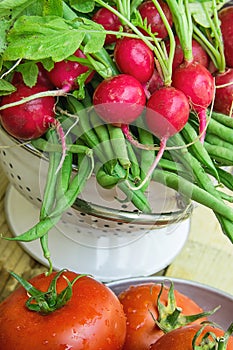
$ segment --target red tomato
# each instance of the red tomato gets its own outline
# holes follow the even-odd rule
[[[66,350],[70,349],[75,350],[120,350],[124,342],[126,331],[126,322],[124,313],[121,305],[118,299],[115,295],[108,287],[92,278],[85,276],[78,279],[74,284],[72,289],[73,293],[71,299],[62,307],[51,313],[45,315],[29,310],[25,305],[28,295],[24,288],[20,287],[0,304],[0,350],[16,350]],[[53,273],[47,277],[43,274],[36,276],[29,282],[38,289],[45,292],[55,274]],[[57,282],[57,292],[59,293],[67,287],[67,282],[64,277],[65,275],[71,281],[78,276],[75,272],[67,271],[62,273]]]
[[[127,319],[127,324],[126,341],[123,350],[148,350],[153,343],[165,333],[156,325],[155,321],[158,317],[157,299],[161,289],[161,284],[145,283],[129,287],[119,295],[119,299],[123,306]],[[192,300],[175,289],[174,294],[177,306],[182,308],[182,315],[191,315],[203,312],[202,308],[199,306]],[[169,287],[164,286],[160,299],[162,304],[167,305]],[[202,322],[203,318],[202,319],[195,322]]]
[[[201,325],[190,325],[188,326],[182,327],[174,330],[162,336],[156,343],[152,345],[150,349],[153,350],[193,350],[192,343],[194,337],[201,327]],[[218,328],[213,327],[209,326],[206,326],[201,333],[197,338],[195,345],[200,345],[203,337],[207,332],[213,332],[217,337],[221,337],[224,335],[224,331]],[[233,350],[233,337],[231,336],[228,341],[226,349],[224,346],[224,349],[229,350]],[[203,349],[218,349],[212,345],[208,348],[205,341],[205,347],[203,344]],[[212,337],[208,337],[209,341],[211,343],[216,343]],[[202,349],[202,347],[199,348]]]

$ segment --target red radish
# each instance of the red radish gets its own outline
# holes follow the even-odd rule
[[[146,122],[148,127],[151,132],[161,139],[167,139],[171,136],[178,132],[184,127],[188,120],[190,111],[189,107],[189,103],[187,98],[183,92],[173,87],[163,87],[153,93],[147,103],[146,118]]]
[[[168,138],[169,138],[178,132],[184,127],[188,120],[190,111],[189,107],[189,103],[187,98],[183,92],[178,90],[173,87],[164,87],[157,90],[152,94],[147,103],[146,114],[146,123],[150,132],[152,133],[160,139],[160,147],[156,157],[148,172],[146,176],[139,186],[134,189],[141,189],[148,180],[161,158],[164,152]],[[146,146],[138,144],[131,136],[132,135],[127,134],[128,140],[137,147],[146,149]]]
[[[85,73],[90,69],[86,66],[85,66],[78,62],[67,60],[63,60],[65,61],[56,62],[54,65],[53,69],[48,72],[47,73],[49,78],[53,85],[60,89],[61,89],[65,92],[67,92],[73,90],[78,87],[77,79],[81,74]],[[77,57],[80,58],[86,58],[86,57],[83,52],[79,49],[73,54]],[[94,74],[94,72],[90,72],[90,74],[87,79],[86,83],[90,81],[92,78]]]
[[[233,69],[229,68],[225,72],[220,74],[216,74],[215,80],[216,90],[214,104],[214,110],[220,113],[222,113],[228,115],[232,117],[233,109]]]
[[[125,74],[121,74],[104,80],[99,84],[94,92],[93,97],[93,102],[96,112],[105,122],[113,124],[128,124],[135,120],[142,112],[146,102],[146,97],[142,86],[139,81],[132,76]]]
[[[233,6],[228,6],[219,11],[219,12],[218,16],[221,22],[220,26],[224,45],[224,51],[226,62],[226,66],[233,68],[233,17]]]
[[[109,10],[105,8],[101,8],[93,15],[92,20],[97,23],[102,25],[105,29],[105,30],[114,31],[119,31],[120,28],[122,24],[121,23],[119,19],[114,13]],[[107,34],[106,36],[105,43],[106,45],[114,43],[116,40],[116,36],[112,34]],[[113,8],[115,8],[114,5]]]
[[[201,64],[207,68],[208,68],[210,59],[207,53],[203,48],[196,40],[192,39],[192,49],[193,61],[199,62]],[[174,71],[179,65],[183,63],[184,59],[184,56],[182,47],[179,39],[176,35],[175,38],[175,44],[176,42],[175,50],[172,67]],[[165,42],[168,53],[170,49],[170,41],[168,40]]]
[[[206,110],[213,100],[215,87],[214,86],[214,80],[211,74],[204,66],[197,62],[192,61],[190,62],[186,62],[179,66],[173,73],[173,80],[172,85],[176,88],[182,91],[186,95],[189,100],[192,109],[198,114],[199,122],[200,139],[202,142],[204,141],[206,124]]]
[[[156,34],[157,37],[163,39],[167,37],[168,33],[166,28],[157,9],[154,4],[152,0],[148,0],[139,5],[138,10],[143,20],[147,19],[147,25],[150,26],[152,33]],[[171,12],[168,6],[164,1],[160,0],[157,2],[160,2],[159,3],[171,27],[173,23],[172,16]]]
[[[141,39],[135,38],[124,37],[117,40],[114,51],[114,58],[117,65],[121,73],[129,74],[135,77],[139,82],[143,83],[147,82],[151,77],[153,73],[154,69],[154,56],[153,52]]]
[[[56,102],[54,97],[50,96],[47,97],[39,98],[25,103],[18,106],[10,107],[5,109],[0,112],[1,123],[6,131],[11,135],[18,139],[27,140],[38,138],[46,132],[50,125],[55,123],[55,114],[54,107]],[[1,106],[17,101],[32,95],[36,93],[45,91],[48,89],[42,85],[37,85],[31,88],[28,87],[22,83],[16,86],[17,90],[11,94],[6,96],[3,96],[1,102]]]

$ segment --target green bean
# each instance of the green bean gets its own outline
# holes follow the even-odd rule
[[[208,125],[207,129],[207,133],[210,133],[218,136],[224,140],[232,144],[233,144],[233,133],[232,131],[233,129],[222,124],[216,120],[212,118],[211,118]]]
[[[42,219],[49,215],[54,205],[56,191],[55,191],[58,174],[56,174],[60,161],[61,157],[61,153],[55,152],[49,154],[49,166],[47,174],[46,183],[46,185],[44,191],[42,204],[40,210],[40,219]],[[54,142],[58,142],[56,133],[52,130],[49,130],[47,134],[48,138],[52,140]]]
[[[129,200],[134,204],[137,209],[145,213],[149,213],[151,212],[151,208],[149,203],[143,192],[140,190],[133,191],[131,190],[130,189],[125,181],[120,181],[117,186],[125,193],[128,199]]]
[[[198,136],[194,128],[188,122],[181,131],[181,135],[182,135],[187,144],[194,142],[190,147],[189,145],[189,150],[199,162],[208,168],[210,168],[213,174],[215,174],[215,178],[218,179],[218,173],[216,168],[212,160],[207,151],[203,145],[198,138]]]
[[[189,153],[184,153],[183,151],[183,157],[181,157],[181,162],[183,158],[183,161],[190,163],[194,175],[198,185],[206,191],[206,193],[212,194],[212,195],[217,198],[215,199],[223,202],[221,197],[212,182],[208,175],[205,172],[198,160]],[[218,212],[214,212],[221,226],[224,227],[225,233],[225,234],[229,236],[230,234],[227,230],[232,227],[232,220],[233,216],[231,219],[226,219],[221,213],[221,216]],[[182,145],[183,143],[182,139],[181,139],[180,135],[177,134],[171,139],[176,140],[176,144],[178,144]]]
[[[218,147],[219,146],[232,150],[233,146],[232,144],[228,142],[223,140],[223,139],[218,136],[211,134],[206,134],[205,139],[206,142],[210,144],[215,145]]]
[[[93,127],[93,129],[96,134],[98,138],[98,141],[103,153],[106,157],[106,162],[113,160],[115,157],[112,147],[112,144],[110,140],[110,136],[108,131],[108,127],[106,125],[98,116],[95,112],[96,111],[92,111],[89,113],[90,117],[90,122]]]
[[[163,169],[167,170],[180,174],[182,173],[185,177],[186,174],[185,167],[181,164],[177,162],[172,161],[172,160],[161,158],[161,159],[158,164],[158,168],[159,167]]]
[[[61,152],[62,150],[62,146],[59,144],[55,144],[45,140],[46,139],[40,138],[34,140],[32,140],[31,143],[35,148],[41,151],[48,152],[46,153],[55,152]],[[91,149],[85,145],[79,145],[66,143],[66,147],[69,152],[77,154],[77,153],[92,154],[92,149]]]
[[[4,239],[9,240],[15,241],[28,242],[33,241],[42,237],[54,227],[59,221],[61,216],[59,215],[55,217],[46,217],[42,219],[31,228],[23,233],[17,236],[11,237],[4,237]]]
[[[72,171],[72,161],[73,159],[72,154],[71,152],[67,152],[63,165],[58,175],[57,181],[56,184],[56,199],[62,198],[64,195],[64,194],[68,189],[71,175]]]
[[[143,181],[147,175],[148,172],[155,159],[156,155],[154,150],[141,150],[141,155],[140,164],[141,172],[140,177],[142,182]],[[138,123],[137,121],[139,139],[140,143],[147,145],[154,145],[154,139],[152,134],[148,131],[143,128],[143,126],[141,127],[138,120]],[[150,183],[150,178],[142,188],[143,191],[145,191]]]
[[[93,163],[91,158],[90,160],[90,157],[85,156],[82,160],[80,164],[78,164],[79,169],[76,174],[71,181],[68,188],[63,197],[57,200],[57,203],[55,208],[51,214],[51,216],[57,217],[58,216],[62,214],[73,205],[74,202],[77,197],[82,191],[85,186],[88,179],[91,175],[93,172]]]
[[[44,191],[43,199],[42,204],[40,210],[40,221],[44,219],[49,215],[53,208],[55,204],[56,198],[56,185],[58,176],[57,172],[60,162],[61,156],[61,152],[54,152],[49,154],[49,166],[47,174],[46,185]],[[46,231],[44,235],[40,237],[40,241],[44,257],[46,258],[49,264],[49,272],[52,273],[52,263],[50,257],[50,251],[48,245],[48,231]],[[53,140],[51,141],[58,144],[58,139],[57,135],[54,130],[49,130],[46,135],[48,139]],[[61,171],[63,169],[60,169],[60,173]],[[64,161],[63,165],[66,162]],[[61,167],[64,168],[64,166]]]
[[[131,163],[129,159],[127,146],[125,138],[121,128],[108,124],[107,126],[110,138],[111,145],[116,158],[118,159],[120,163],[125,169],[129,169],[131,165]]]
[[[56,198],[56,202],[54,208],[50,210],[50,214],[40,218],[40,221],[31,228],[25,232],[16,237],[5,238],[8,240],[14,240],[27,242],[42,238],[45,235],[58,223],[64,211],[71,207],[78,195],[83,189],[85,185],[87,180],[91,174],[93,170],[93,163],[91,157],[85,156],[83,161],[80,167],[82,170],[78,172],[70,182],[68,187],[64,195],[59,198]],[[45,252],[47,249],[47,239],[46,237],[40,241],[44,244]],[[63,174],[68,181],[67,173]],[[46,256],[50,256],[49,255],[47,250]],[[62,163],[64,167],[67,164]],[[59,172],[62,170],[60,168]],[[56,194],[56,191],[53,192]]]
[[[79,124],[81,133],[80,133],[79,137],[83,140],[84,140],[85,144],[92,149],[93,149],[93,151],[101,161],[103,164],[107,161],[100,147],[99,146],[99,142],[98,138],[90,124],[89,118],[87,114],[87,111],[84,109],[82,104],[81,104],[83,109],[81,109],[80,103],[76,98],[72,96],[68,96],[67,99],[68,109],[73,113],[79,113]]]
[[[233,166],[233,152],[229,149],[219,146],[217,147],[206,142],[204,142],[204,145],[206,149],[211,157],[222,165],[229,166]]]
[[[222,199],[227,201],[231,203],[233,203],[233,196],[229,195],[226,193],[218,190],[218,192],[220,196]]]
[[[227,115],[215,112],[214,110],[212,113],[212,118],[216,120],[214,121],[218,121],[221,124],[226,126],[232,129],[233,129],[233,118]]]
[[[100,166],[96,172],[96,179],[98,183],[99,184],[104,188],[109,189],[113,188],[120,180],[120,178],[116,176],[110,175],[106,172],[104,165]]]
[[[141,170],[138,161],[138,159],[135,152],[134,151],[133,147],[130,142],[126,142],[128,152],[129,160],[131,165],[130,168],[130,172],[131,174],[133,179],[133,183],[138,184],[141,180],[140,176]]]
[[[233,174],[228,171],[225,170],[221,168],[218,168],[218,171],[221,183],[229,189],[229,190],[233,191]]]
[[[162,183],[175,190],[187,197],[191,195],[191,199],[211,209],[215,212],[221,215],[227,219],[229,225],[231,225],[231,232],[227,230],[227,234],[233,243],[233,208],[226,205],[223,201],[218,199],[212,194],[185,179],[177,174],[162,170],[156,168],[153,174],[153,180]]]

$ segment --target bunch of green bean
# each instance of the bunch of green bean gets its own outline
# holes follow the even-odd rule
[[[198,125],[192,116],[182,131],[170,138],[167,144],[168,147],[153,174],[140,189],[136,189],[145,178],[155,158],[159,141],[143,126],[143,119],[139,118],[132,128],[132,132],[142,144],[147,145],[150,149],[138,149],[126,140],[121,128],[104,123],[95,113],[91,103],[91,98],[88,94],[81,102],[73,96],[68,96],[59,103],[60,118],[66,137],[66,157],[60,168],[62,149],[55,130],[51,130],[43,137],[32,141],[33,146],[44,153],[48,157],[49,165],[46,186],[44,192],[39,221],[36,225],[19,236],[12,238],[22,241],[29,241],[40,239],[45,258],[49,261],[51,272],[52,266],[48,244],[48,233],[52,227],[58,223],[63,213],[72,206],[76,199],[80,195],[90,176],[94,174],[97,182],[104,188],[110,189],[116,186],[126,195],[126,200],[132,202],[139,212],[149,213],[153,210],[148,199],[148,187],[151,181],[159,182],[175,190],[185,198],[201,204],[211,209],[219,222],[224,233],[233,243],[233,209],[227,202],[233,203],[233,196],[227,193],[225,189],[233,190],[233,176],[224,166],[233,166],[233,161],[231,149],[233,145],[233,119],[221,114],[213,113],[209,121],[204,145],[198,139]]]
[[[233,165],[233,160],[230,148],[233,144],[232,130],[233,120],[226,116],[213,113],[207,132],[206,142],[202,144],[199,140],[197,127],[191,118],[182,131],[171,138],[168,143],[168,148],[153,175],[151,180],[163,183],[167,186],[176,190],[187,198],[195,201],[213,210],[224,232],[233,243],[233,209],[226,202],[233,202],[233,196],[226,193],[225,188],[232,190],[233,186],[233,175],[221,166]],[[79,127],[82,131],[80,137],[86,146],[92,148],[96,158],[95,173],[97,182],[105,188],[111,188],[117,186],[123,191],[139,211],[147,212],[151,211],[146,192],[151,179],[140,189],[135,189],[145,177],[156,155],[156,146],[153,151],[153,146],[159,143],[153,135],[145,129],[140,118],[133,127],[132,131],[141,143],[152,146],[150,150],[140,150],[131,145],[125,138],[120,128],[112,125],[104,124],[91,108],[80,114]],[[79,102],[71,97],[68,101],[67,107],[69,111],[77,114]],[[84,107],[89,108],[89,103],[84,103]],[[213,138],[216,143],[211,143]],[[218,136],[218,144],[216,140]]]

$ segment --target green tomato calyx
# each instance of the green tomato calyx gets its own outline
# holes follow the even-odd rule
[[[208,326],[214,327],[221,328],[220,326],[215,324],[215,323],[207,321],[201,323],[202,327],[198,330],[194,337],[192,342],[192,346],[193,350],[227,350],[227,346],[229,338],[233,331],[233,323],[231,323],[227,330],[224,334],[223,336],[219,337],[213,332],[215,331],[207,331],[207,329],[205,333],[205,328]],[[200,344],[198,346],[196,343],[201,334],[203,334]]]
[[[71,299],[72,295],[72,288],[75,282],[82,277],[86,276],[85,274],[81,274],[76,277],[73,281],[69,281],[69,280],[65,275],[61,275],[67,270],[63,269],[63,270],[59,271],[52,280],[46,292],[42,292],[42,291],[34,287],[32,284],[13,272],[10,272],[13,277],[21,284],[28,293],[29,297],[25,304],[29,310],[37,312],[41,314],[46,315],[62,307]],[[59,293],[57,291],[57,281],[61,276],[65,279],[67,283],[67,287]]]
[[[178,307],[176,303],[176,300],[174,292],[174,283],[170,280],[170,288],[169,286],[167,305],[163,304],[160,299],[164,288],[164,284],[162,282],[160,291],[157,299],[158,317],[157,319],[154,319],[153,314],[152,316],[157,326],[165,333],[167,333],[175,329],[189,324],[197,320],[211,315],[217,311],[221,307],[219,306],[214,309],[210,311],[204,311],[200,313],[192,315],[184,315],[182,312],[182,308]]]

